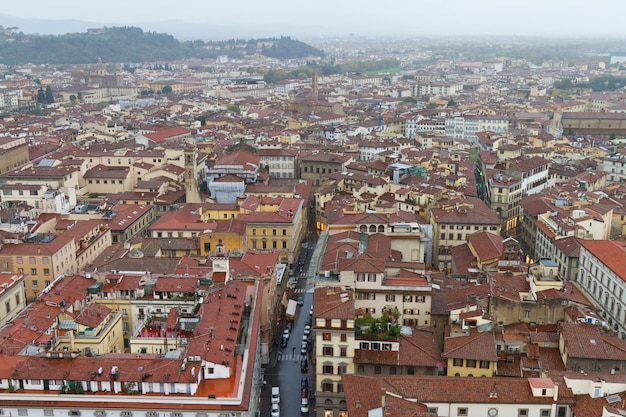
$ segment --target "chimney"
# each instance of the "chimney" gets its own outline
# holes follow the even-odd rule
[[[555,383],[555,385],[553,397],[553,401],[555,401],[555,403],[558,399],[559,383]]]

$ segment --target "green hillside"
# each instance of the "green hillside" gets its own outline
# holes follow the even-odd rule
[[[35,64],[84,64],[96,62],[100,58],[105,62],[143,62],[166,61],[187,58],[214,58],[220,55],[226,55],[232,58],[239,58],[249,54],[258,53],[277,58],[301,58],[309,56],[317,57],[324,56],[324,52],[302,42],[285,37],[274,39],[252,40],[233,40],[207,43],[199,41],[180,42],[171,35],[147,32],[135,27],[111,27],[96,34],[76,33],[57,36],[47,35],[27,35],[22,33],[0,32],[0,64],[12,65]]]

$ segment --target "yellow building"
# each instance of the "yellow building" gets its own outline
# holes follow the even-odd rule
[[[135,330],[133,325],[132,308],[132,304],[130,298],[102,298],[95,301],[97,303],[107,307],[113,311],[120,312],[121,314],[121,319],[123,338],[124,351],[129,353],[130,339]]]
[[[240,215],[239,219],[246,223],[245,241],[247,250],[278,250],[280,254],[280,262],[287,264],[291,267],[300,250],[300,246],[305,234],[305,218],[304,200],[300,198],[280,198],[264,197],[259,199],[259,204],[255,205],[256,211]]]
[[[497,371],[497,364],[498,358],[494,333],[487,330],[487,332],[473,332],[467,335],[446,338],[444,342],[444,350],[441,357],[447,361],[447,376],[493,377]]]
[[[124,346],[123,338],[122,317],[121,313],[101,304],[92,303],[87,306],[74,317],[63,312],[59,316],[58,336],[56,338],[55,350],[83,351],[87,354],[99,355],[105,353],[123,352]]]
[[[232,218],[234,219],[217,221],[214,229],[200,235],[199,238],[200,256],[213,256],[219,254],[226,254],[236,252],[243,253],[245,249],[246,224],[243,220]]]
[[[206,222],[236,218],[239,215],[240,211],[239,207],[235,204],[213,203],[205,203],[197,210],[200,214],[201,221]]]
[[[0,249],[0,266],[2,271],[8,271],[26,275],[25,281],[26,297],[30,300],[35,299],[54,279],[62,274],[71,274],[77,272],[76,255],[77,249],[73,236],[67,235],[39,234],[41,235],[29,235],[23,239],[16,238],[12,239],[5,239],[5,243]]]

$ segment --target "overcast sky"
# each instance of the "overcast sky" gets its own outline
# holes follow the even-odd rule
[[[218,24],[228,26],[282,24],[300,25],[335,32],[327,34],[385,35],[402,35],[406,34],[431,35],[453,34],[484,35],[592,36],[603,35],[625,36],[626,28],[623,19],[626,14],[626,0],[450,0],[438,1],[416,0],[210,0],[109,0],[102,2],[79,0],[3,0],[0,13],[24,18],[55,19],[73,19],[110,24],[136,24],[174,19],[194,23]]]

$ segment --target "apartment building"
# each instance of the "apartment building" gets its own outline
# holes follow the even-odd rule
[[[347,156],[316,151],[313,151],[308,154],[301,154],[299,158],[300,164],[299,166],[300,170],[299,174],[301,179],[311,180],[315,187],[319,186],[330,173],[340,173],[345,171],[347,165],[352,161],[352,157]]]
[[[474,197],[467,197],[457,200],[441,200],[431,210],[430,217],[433,233],[433,266],[442,269],[451,269],[451,258],[450,249],[465,243],[468,235],[480,231],[487,231],[497,235],[501,233],[501,221],[482,200]]]
[[[26,274],[25,282],[26,296],[28,300],[33,300],[58,277],[65,274],[71,274],[77,272],[76,253],[76,241],[74,236],[49,234],[31,234],[21,238],[16,236],[4,239],[4,243],[0,249],[0,264],[3,271],[14,271],[19,274]]]
[[[476,133],[483,131],[489,131],[497,133],[507,133],[509,129],[509,121],[507,117],[503,116],[488,116],[466,115],[464,116],[450,116],[445,118],[445,135],[450,138],[467,140],[471,142],[476,142],[478,138]]]
[[[334,286],[316,288],[314,295],[313,308],[313,333],[314,337],[316,385],[315,389],[318,408],[316,416],[325,417],[347,417],[347,409],[344,398],[342,375],[355,373],[353,358],[356,345],[355,334],[355,303],[353,290]]]
[[[521,210],[519,205],[522,195],[522,183],[520,179],[503,173],[497,173],[488,179],[488,185],[486,189],[485,197],[491,208],[501,220],[501,225],[503,232],[506,236],[517,236],[517,229]]]
[[[626,272],[624,260],[626,256],[626,244],[621,241],[599,240],[581,240],[579,271],[577,280],[580,287],[600,310],[602,316],[610,326],[622,339],[626,339]]]
[[[593,388],[599,387],[601,383],[588,384],[589,380],[582,377],[565,378],[566,383],[560,378],[485,378],[465,377],[445,378],[434,376],[368,375],[345,375],[343,378],[349,415],[353,417],[363,417],[388,414],[406,416],[415,415],[450,416],[510,416],[571,417],[576,400],[585,401],[592,398],[594,394]],[[613,393],[621,390],[618,383],[607,385],[607,391]],[[582,394],[575,397],[574,392]]]
[[[252,196],[247,198],[241,205],[242,213],[237,218],[246,224],[245,235],[245,245],[244,250],[271,250],[280,252],[280,262],[286,264],[291,268],[299,253],[301,244],[306,232],[306,211],[304,207],[304,200],[300,198],[290,198],[256,197]]]
[[[232,281],[206,296],[197,313],[184,317],[172,313],[159,335],[144,328],[140,329],[146,339],[159,339],[161,346],[169,346],[174,349],[156,357],[139,352],[117,353],[117,340],[122,338],[120,312],[88,300],[88,288],[98,281],[80,276],[71,276],[58,281],[53,290],[44,294],[31,310],[20,315],[13,326],[4,326],[0,332],[4,341],[0,355],[0,359],[6,366],[0,385],[0,389],[10,391],[11,402],[3,401],[3,412],[9,415],[18,414],[40,417],[59,414],[77,416],[84,413],[99,416],[129,417],[133,415],[149,415],[166,414],[180,417],[219,416],[243,417],[257,414],[260,402],[261,378],[258,342],[259,307],[252,301],[262,298],[254,282]],[[80,338],[93,338],[104,334],[108,349],[80,344]],[[193,332],[181,332],[182,321],[187,319],[195,321]],[[24,349],[43,352],[38,355],[19,355]],[[176,345],[167,345],[167,339],[179,340]],[[77,396],[60,394],[80,394],[80,404],[75,403]],[[97,360],[92,356],[98,352]]]
[[[258,154],[260,157],[260,165],[267,168],[270,176],[274,178],[297,178],[299,173],[297,154],[299,153],[294,149],[286,149],[281,148],[277,149],[259,149]]]
[[[26,307],[26,295],[24,283],[24,274],[15,274],[8,272],[0,272],[0,307],[0,327],[3,326],[10,321]]]

